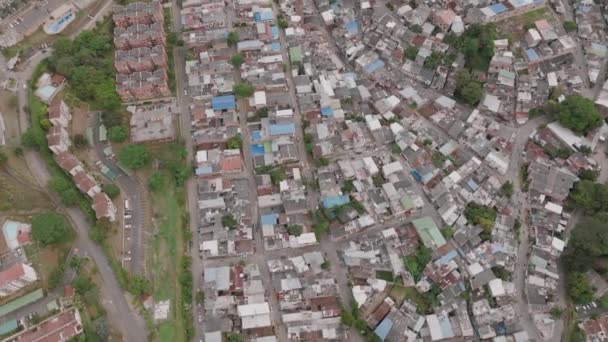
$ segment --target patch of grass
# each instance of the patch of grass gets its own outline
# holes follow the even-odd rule
[[[393,282],[394,280],[394,276],[392,272],[391,271],[383,270],[377,270],[376,273],[376,278],[384,280],[388,282]]]

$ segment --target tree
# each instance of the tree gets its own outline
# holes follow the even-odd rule
[[[239,67],[243,64],[244,60],[243,56],[240,54],[236,54],[231,57],[230,62],[233,66],[238,67]]]
[[[113,184],[103,184],[102,187],[103,192],[110,198],[113,199],[119,196],[120,194],[120,189],[117,185]]]
[[[231,137],[227,140],[226,144],[229,150],[230,149],[241,149],[242,145],[242,139],[239,135]]]
[[[243,342],[243,338],[241,334],[232,333],[228,333],[226,337],[226,341],[229,342]]]
[[[155,171],[150,177],[148,181],[148,187],[151,191],[156,192],[161,190],[164,188],[165,178],[164,173],[160,171]]]
[[[227,42],[229,46],[236,46],[239,40],[239,37],[237,32],[231,31],[233,32],[229,32],[227,38]]]
[[[410,30],[415,33],[421,33],[422,31],[422,27],[420,25],[416,24],[415,24],[410,27]]]
[[[288,22],[282,13],[277,16],[277,21],[279,28],[284,30],[285,29],[288,27]]]
[[[28,148],[39,151],[41,148],[45,148],[47,146],[47,142],[44,133],[37,131],[30,127],[22,134],[21,139],[23,145]]]
[[[127,127],[121,126],[113,126],[108,129],[108,139],[113,142],[119,142],[117,143],[123,142],[127,140],[129,136],[129,131]]]
[[[102,120],[105,126],[109,128],[113,128],[112,127],[121,125],[123,121],[123,116],[120,112],[112,110],[113,111],[107,111],[103,112],[102,116]]]
[[[51,191],[56,192],[59,196],[61,200],[64,205],[69,206],[75,205],[78,201],[78,193],[71,182],[64,177],[60,176],[54,176],[48,182],[47,186]]]
[[[481,84],[477,81],[472,79],[469,72],[465,68],[457,72],[456,81],[455,98],[473,107],[477,105],[480,101],[482,94],[482,89]]]
[[[142,145],[127,145],[120,150],[118,154],[118,159],[120,163],[124,165],[128,168],[135,170],[139,169],[143,167],[147,164],[149,157],[147,149]]]
[[[590,100],[584,97],[576,95],[571,95],[566,97],[566,99],[557,105],[557,111],[556,116],[559,123],[578,134],[583,134],[585,135],[595,128],[599,127],[603,124],[603,120],[594,103]]]
[[[591,217],[587,216],[582,217],[572,232],[570,243],[574,249],[574,254],[582,254],[593,257],[600,256],[608,254],[608,231],[606,228],[606,222],[608,222],[608,213],[603,212]]]
[[[289,234],[290,235],[299,236],[301,235],[303,231],[303,227],[301,225],[293,224],[289,224],[286,229]]]
[[[8,157],[6,153],[4,151],[0,151],[0,166],[5,164],[8,159]]]
[[[591,148],[592,147],[590,147],[586,145],[581,145],[583,146],[578,147],[578,151],[582,153],[583,155],[587,157],[588,156],[593,152]]]
[[[465,217],[469,223],[480,226],[487,232],[491,232],[495,222],[497,214],[493,208],[478,204],[474,202],[470,202],[465,208],[464,213]]]
[[[505,197],[511,198],[514,192],[514,186],[512,182],[510,181],[506,181],[501,187],[499,190],[499,194],[502,196],[507,196]]]
[[[585,180],[594,181],[598,178],[600,173],[599,170],[593,169],[583,169],[579,171],[578,176],[581,180]]]
[[[253,95],[254,90],[253,86],[245,82],[239,82],[238,84],[234,85],[233,90],[234,93],[239,97],[244,98],[249,97]]]
[[[564,30],[569,33],[572,32],[577,31],[577,26],[576,22],[568,20],[566,21],[564,21],[563,26]]]
[[[32,219],[31,228],[32,238],[43,246],[54,244],[62,241],[67,236],[69,231],[65,220],[62,215],[54,213],[42,213],[40,214],[35,214]]]
[[[566,283],[568,295],[572,298],[572,300],[578,304],[585,304],[591,302],[593,299],[593,295],[595,291],[588,279],[583,273],[579,272],[572,272],[567,275]]]
[[[552,307],[549,313],[553,319],[560,319],[563,315],[564,312],[563,309],[557,306],[553,307]]]
[[[234,229],[237,227],[238,223],[232,214],[227,214],[229,215],[224,215],[222,218],[222,226],[230,229]]]
[[[434,69],[441,64],[444,57],[442,53],[434,51],[425,59],[424,63],[424,67],[431,69]]]
[[[352,180],[345,180],[342,186],[342,192],[347,194],[352,192],[354,189],[354,185]]]
[[[76,134],[74,137],[74,145],[79,148],[84,147],[88,145],[88,142],[85,136],[81,134]]]
[[[418,54],[419,50],[418,48],[414,46],[408,45],[408,47],[404,50],[404,54],[405,58],[406,58],[413,61],[414,60],[415,60]]]

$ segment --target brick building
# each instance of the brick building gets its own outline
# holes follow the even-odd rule
[[[161,3],[157,1],[147,3],[141,2],[132,3],[125,6],[117,5],[113,6],[113,20],[116,26],[121,27],[125,27],[137,24],[149,24],[155,22],[163,22],[163,11]]]
[[[136,48],[128,50],[116,50],[115,55],[115,68],[119,73],[126,74],[143,71],[152,71],[159,68],[167,68],[167,60],[165,50],[162,45],[158,45],[149,48],[145,47],[141,48]]]
[[[162,23],[156,22],[157,23],[145,24],[138,24],[127,27],[116,27],[114,30],[114,44],[117,49],[125,50],[134,48],[145,47],[151,47],[155,45],[165,45],[166,37]]]
[[[165,69],[159,69],[152,72],[137,72],[128,75],[120,74],[116,75],[117,92],[123,102],[128,102],[163,97],[167,97],[171,95],[168,85],[168,79]]]
[[[8,296],[16,292],[34,282],[38,279],[36,272],[32,267],[22,263],[17,263],[3,271],[0,272],[0,298]]]

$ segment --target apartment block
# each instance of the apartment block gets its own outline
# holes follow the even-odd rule
[[[171,94],[168,84],[168,80],[166,70],[162,69],[151,72],[137,72],[128,75],[120,74],[116,75],[117,91],[123,102],[130,102],[161,97],[169,97]]]
[[[115,55],[115,67],[118,72],[123,74],[127,74],[135,72],[148,71],[152,71],[156,69],[167,67],[167,60],[165,50],[162,45],[158,45],[149,48],[145,47],[141,48],[136,48],[128,50],[116,50]]]
[[[121,27],[125,27],[138,24],[149,24],[155,22],[163,22],[163,11],[161,3],[158,1],[154,1],[149,3],[141,2],[132,3],[125,6],[117,5],[113,6],[113,20],[116,26]]]
[[[134,48],[145,47],[151,47],[155,45],[165,45],[166,38],[162,22],[156,22],[149,24],[137,24],[127,27],[116,27],[114,30],[114,44],[117,49],[125,50]]]

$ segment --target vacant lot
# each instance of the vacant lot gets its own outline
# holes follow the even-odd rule
[[[7,163],[0,169],[0,211],[5,211],[9,212],[38,210],[51,209],[53,208],[52,202],[43,189],[38,188],[25,163],[23,159],[14,155],[13,151],[5,149],[8,159]]]

